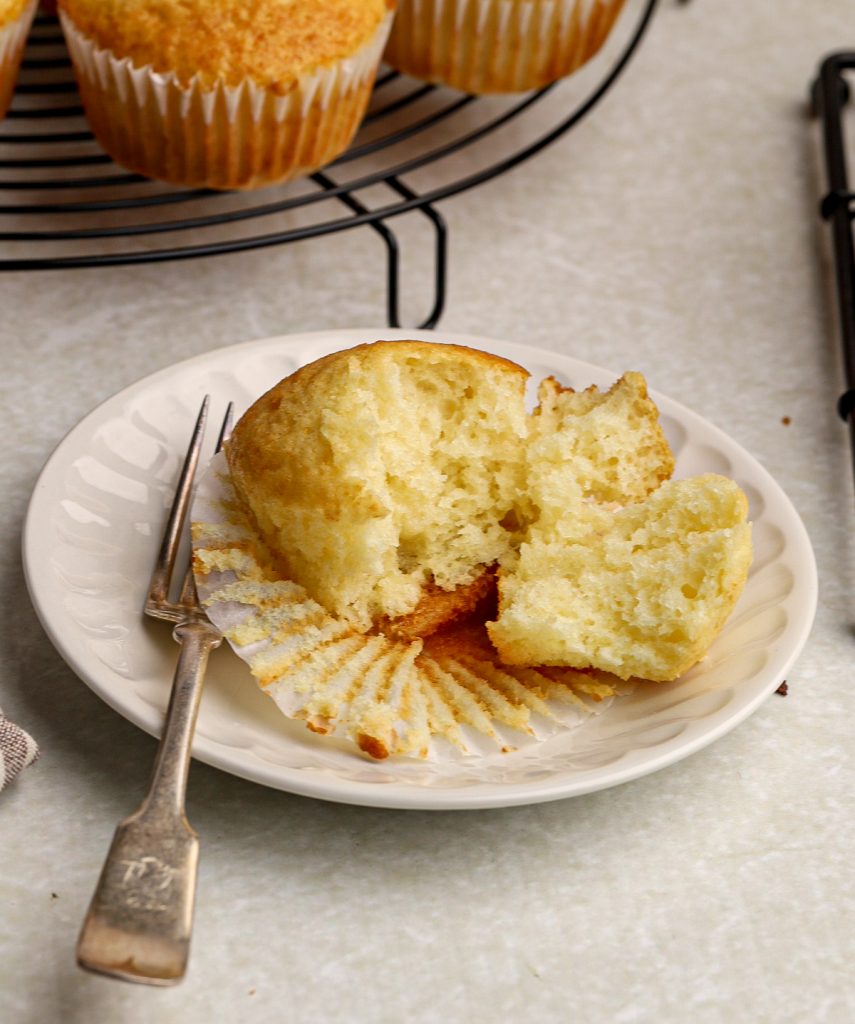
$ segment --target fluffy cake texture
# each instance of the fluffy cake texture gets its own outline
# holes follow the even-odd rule
[[[565,536],[571,535],[591,502],[603,504],[639,501],[670,477],[674,468],[673,455],[661,429],[657,408],[648,395],[643,375],[629,371],[604,394],[594,386],[581,392],[562,387],[551,377],[541,382],[538,391],[539,404],[530,419],[526,451],[525,507],[527,519],[535,519],[545,528],[555,529]]]
[[[564,531],[561,522],[533,524],[512,571],[501,576],[499,620],[487,626],[492,640],[505,663],[595,667],[625,679],[632,676],[657,681],[673,680],[694,665],[705,653],[729,615],[746,580],[752,556],[746,497],[733,481],[715,474],[686,480],[667,481],[643,499],[613,510],[601,505],[588,504],[585,515]]]
[[[128,58],[136,67],[150,67],[157,72],[174,74],[184,86],[196,78],[208,87],[218,82],[234,87],[246,79],[277,92],[287,92],[299,76],[330,65],[352,54],[370,39],[393,4],[391,0],[255,0],[250,5],[243,0],[60,0],[59,7],[83,34],[119,58]]]
[[[539,385],[539,405],[532,417],[526,453],[526,529],[518,550],[504,561],[499,577],[499,616],[487,629],[504,663],[594,667],[626,679],[632,677],[661,681],[675,679],[701,658],[725,622],[745,582],[751,558],[750,527],[746,524],[747,502],[738,485],[718,475],[671,482],[675,463],[642,375],[628,372],[604,394],[593,387],[578,393],[549,378]]]
[[[505,524],[522,490],[526,421],[524,398],[527,371],[509,361],[458,346],[407,342],[379,342],[332,354],[295,372],[256,402],[238,424],[225,449],[233,482],[268,546],[281,558],[283,571],[328,610],[365,630],[381,619],[393,619],[413,613],[428,586],[447,592],[468,587],[510,551],[511,535]]]
[[[297,371],[256,402],[241,420],[226,447],[231,479],[259,534],[278,559],[281,576],[302,586],[312,599],[351,628],[409,642],[419,640],[489,604],[498,575],[498,612],[481,615],[500,661],[505,665],[593,669],[624,679],[672,680],[704,656],[732,609],[745,582],[752,557],[746,498],[734,481],[712,475],[672,482],[674,459],[642,375],[628,372],[607,391],[566,389],[550,377],[539,385],[539,405],[530,416],[525,411],[526,370],[501,359],[458,346],[407,342],[379,342],[330,355]]]

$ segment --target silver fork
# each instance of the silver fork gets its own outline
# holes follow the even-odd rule
[[[130,981],[154,985],[171,985],[181,980],[186,972],[192,924],[199,846],[198,836],[185,816],[185,797],[192,739],[209,653],[221,643],[221,633],[209,622],[197,598],[191,567],[187,566],[177,601],[170,601],[169,594],[205,431],[209,404],[207,395],[201,407],[185,460],[145,602],[145,614],[174,623],[173,637],[181,645],[168,708],[148,792],[138,810],[118,824],[76,946],[78,963],[84,968]],[[230,425],[232,408],[229,404],[217,445],[218,451]]]

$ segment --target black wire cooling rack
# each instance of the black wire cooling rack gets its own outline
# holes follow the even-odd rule
[[[848,181],[844,117],[851,95],[846,75],[855,72],[855,51],[831,54],[823,61],[812,87],[811,97],[814,114],[820,118],[828,189],[820,204],[820,214],[830,224],[833,249],[838,318],[843,357],[846,390],[838,400],[838,412],[849,428],[854,472],[855,468],[855,244],[853,240],[853,220],[855,216],[855,195]]]
[[[400,326],[400,243],[389,222],[405,213],[418,212],[432,228],[435,274],[431,309],[420,327],[433,327],[441,317],[446,291],[448,227],[435,204],[488,181],[527,160],[568,131],[592,110],[624,70],[650,23],[658,0],[638,0],[617,24],[619,49],[584,92],[562,103],[562,84],[515,97],[477,97],[419,82],[381,68],[366,120],[350,149],[322,171],[296,182],[250,192],[220,192],[172,187],[123,170],[100,149],[85,121],[57,19],[39,15],[30,35],[13,104],[0,129],[0,190],[8,199],[0,205],[0,271],[87,268],[189,259],[275,246],[369,225],[386,243],[388,325]],[[555,126],[532,139],[516,130],[527,111],[548,101]]]

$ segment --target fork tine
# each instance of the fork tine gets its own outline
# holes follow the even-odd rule
[[[203,442],[210,400],[210,396],[206,395],[202,403],[184,463],[156,563],[151,577],[147,600],[147,604],[158,604],[166,601],[185,519],[189,508],[193,482]]]
[[[192,557],[185,572],[178,604],[186,609],[200,606],[196,592],[192,561]],[[216,445],[215,451],[219,453],[231,430],[234,404],[231,400],[227,406],[221,426]]]
[[[234,404],[231,400],[227,406],[218,437],[215,450],[218,454],[229,436],[231,431],[234,408]]]

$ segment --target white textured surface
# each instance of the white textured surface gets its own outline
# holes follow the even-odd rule
[[[39,740],[44,755],[0,797],[2,940],[0,944],[0,1020],[34,1022],[360,1021],[679,1022],[842,1022],[855,1019],[850,970],[855,942],[852,634],[853,506],[848,439],[833,410],[842,380],[821,264],[826,231],[814,212],[822,186],[803,100],[822,55],[853,44],[855,21],[850,0],[693,0],[687,7],[664,2],[650,37],[615,92],[578,129],[511,174],[442,206],[451,226],[451,282],[443,327],[535,344],[603,365],[641,369],[663,393],[682,398],[753,453],[786,489],[808,526],[820,566],[820,608],[811,639],[789,678],[789,697],[773,697],[730,736],[676,766],[618,789],[534,807],[472,812],[392,812],[325,804],[254,786],[200,764],[192,767],[189,814],[203,841],[191,975],[178,990],[148,992],[80,974],[73,963],[73,943],[115,822],[136,803],[144,786],[155,745],[81,685],[46,642],[25,596],[17,544],[26,501],[41,465],[62,434],[106,396],[161,365],[235,341],[290,331],[375,324],[382,316],[384,293],[381,243],[363,232],[248,255],[168,266],[0,277],[4,498],[1,705]],[[406,295],[430,261],[419,225],[403,225]]]

